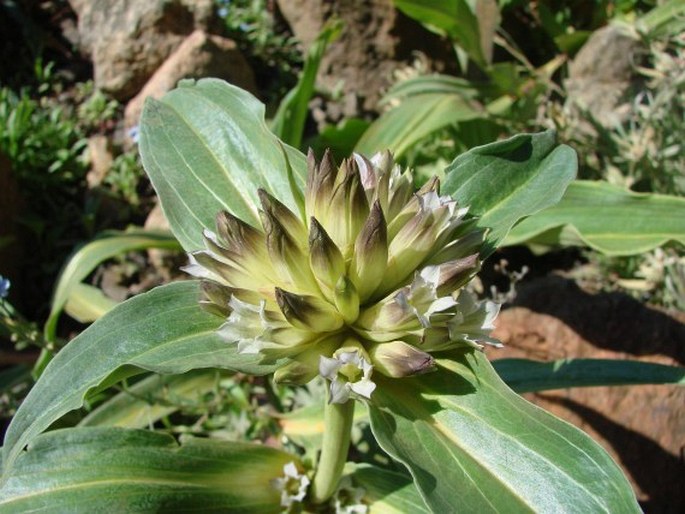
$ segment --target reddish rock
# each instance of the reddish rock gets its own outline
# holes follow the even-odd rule
[[[183,42],[165,61],[149,80],[137,96],[128,103],[125,112],[125,124],[128,128],[137,125],[145,98],[150,97],[159,98],[176,86],[179,80],[186,78],[193,78],[212,77],[225,79],[229,82],[252,92],[256,91],[253,72],[234,41],[220,36],[210,35],[203,31],[197,30],[187,37]]]
[[[148,0],[144,1],[130,0],[95,0],[89,1],[71,0],[71,5],[78,17],[79,41],[82,50],[92,56],[95,86],[121,101],[128,99],[135,95],[164,60],[197,28],[205,28],[211,24],[215,8],[212,0]]]

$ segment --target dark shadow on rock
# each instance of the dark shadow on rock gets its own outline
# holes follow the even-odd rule
[[[613,448],[620,457],[623,467],[628,470],[643,492],[649,496],[649,500],[640,504],[646,514],[675,514],[685,512],[685,490],[682,486],[682,479],[685,473],[685,463],[682,457],[675,457],[651,439],[635,431],[628,429],[604,416],[595,410],[569,399],[540,395],[547,401],[563,406],[578,415],[607,440],[612,442]]]
[[[524,307],[536,312],[551,315],[561,320],[586,340],[598,347],[618,352],[623,352],[639,356],[659,354],[668,356],[681,364],[685,364],[685,325],[657,310],[648,307],[628,296],[620,293],[606,293],[590,294],[580,289],[573,281],[559,277],[552,276],[520,285],[513,305]]]

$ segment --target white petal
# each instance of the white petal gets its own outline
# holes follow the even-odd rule
[[[347,402],[349,399],[350,394],[350,390],[348,389],[347,384],[337,379],[336,379],[331,382],[330,389],[330,403],[339,403],[341,404]]]
[[[350,383],[350,387],[353,392],[365,398],[370,399],[371,393],[376,389],[376,384],[370,380],[366,379],[363,379],[359,381],[351,384]]]
[[[338,371],[341,368],[342,364],[338,359],[321,356],[319,363],[319,374],[323,377],[328,379],[332,381],[336,379]]]

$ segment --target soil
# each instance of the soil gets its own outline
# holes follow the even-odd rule
[[[488,352],[491,359],[518,357],[546,361],[567,358],[593,358],[628,359],[682,366],[685,362],[685,313],[668,313],[645,305],[625,295],[617,293],[589,293],[579,288],[574,281],[557,276],[547,276],[519,284],[515,301],[500,314],[494,335],[504,343],[506,347]],[[685,388],[667,385],[576,388],[524,395],[527,399],[582,429],[601,444],[624,469],[632,484],[642,507],[646,513],[674,513],[685,512],[685,488],[681,487],[685,466]]]

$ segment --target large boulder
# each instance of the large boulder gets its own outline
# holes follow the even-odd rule
[[[309,47],[329,19],[338,18],[344,23],[341,37],[330,46],[322,61],[317,82],[326,89],[334,90],[342,86],[343,97],[340,103],[340,115],[353,116],[377,109],[378,100],[393,81],[393,75],[396,70],[405,68],[415,60],[417,51],[425,55],[429,68],[441,71],[446,64],[454,61],[453,53],[449,47],[436,36],[395,9],[391,0],[342,0],[335,2],[323,0],[278,0],[279,8],[294,34],[305,48]]]
[[[256,94],[256,89],[253,72],[234,41],[215,35],[210,35],[201,30],[196,30],[184,40],[182,44],[169,56],[144,86],[140,93],[129,102],[125,111],[125,127],[130,128],[138,124],[144,101],[148,97],[159,98],[176,86],[180,79],[189,78],[215,77],[224,79],[231,83]]]
[[[197,28],[206,28],[211,25],[214,14],[213,0],[90,0],[71,0],[71,5],[78,17],[79,43],[81,50],[91,55],[93,63],[95,86],[119,100],[126,100],[134,96],[169,55]]]

